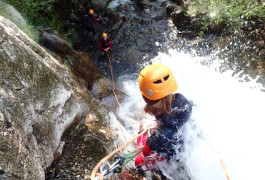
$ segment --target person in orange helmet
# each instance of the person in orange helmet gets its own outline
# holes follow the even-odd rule
[[[110,38],[108,38],[106,33],[104,32],[102,35],[102,36],[99,41],[99,47],[102,52],[109,52],[112,46],[112,42],[111,42]]]
[[[146,134],[138,138],[137,143],[138,147],[144,146],[144,152],[136,157],[135,162],[136,166],[141,167],[145,164],[145,170],[150,164],[155,166],[155,162],[158,161],[168,160],[170,159],[183,149],[183,142],[181,137],[178,132],[181,127],[187,122],[191,115],[192,109],[192,105],[181,93],[176,93],[178,86],[174,79],[173,75],[171,71],[167,66],[160,64],[154,64],[147,66],[140,72],[139,77],[139,88],[146,104],[144,109],[146,113],[153,115],[156,119],[154,124],[146,124],[142,123],[140,127],[140,132],[147,127],[152,128],[151,134],[148,138]],[[152,154],[152,158],[147,158]],[[180,147],[177,150],[176,147]]]
[[[92,32],[94,36],[96,33],[94,27],[94,23],[98,22],[99,20],[98,18],[94,17],[94,10],[92,9],[90,9],[88,15],[85,16],[84,21],[85,30],[88,32]]]

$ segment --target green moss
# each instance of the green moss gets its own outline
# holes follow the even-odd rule
[[[70,39],[75,31],[75,29],[73,28],[69,28],[71,29],[68,29],[66,33],[65,32],[64,37],[71,47],[72,47],[72,43],[71,39]]]
[[[72,66],[66,61],[64,61],[64,65],[71,71],[72,71]]]

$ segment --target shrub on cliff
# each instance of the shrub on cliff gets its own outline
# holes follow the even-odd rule
[[[55,0],[7,0],[3,0],[12,5],[25,17],[34,25],[37,26],[46,26],[51,27],[56,30],[60,32],[62,27],[57,14],[53,9],[53,6],[55,2]]]
[[[201,22],[201,32],[206,31],[210,28],[215,30],[220,24],[224,24],[229,29],[239,29],[243,27],[248,23],[246,22],[255,18],[258,19],[265,20],[265,3],[260,0],[235,0],[237,1],[231,0],[194,0],[189,7],[189,11],[188,13],[192,15],[196,14],[197,15],[201,15],[200,24]]]

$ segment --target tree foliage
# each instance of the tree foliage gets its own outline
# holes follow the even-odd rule
[[[221,24],[225,24],[227,27],[237,29],[242,28],[246,21],[250,20],[254,18],[259,18],[265,20],[265,2],[258,0],[194,0],[189,7],[189,14],[197,14],[202,15],[201,22],[202,30],[206,30],[210,27],[217,27]]]
[[[4,0],[8,3],[14,6],[19,12],[23,14],[24,17],[28,17],[26,18],[35,25],[48,26],[52,27],[53,25],[59,26],[58,25],[58,23],[54,23],[54,21],[58,20],[58,17],[56,13],[56,12],[53,11],[53,5],[55,2],[55,0]],[[54,28],[58,30],[58,27],[53,27]],[[57,18],[56,20],[53,19]],[[51,23],[52,21],[52,25]]]

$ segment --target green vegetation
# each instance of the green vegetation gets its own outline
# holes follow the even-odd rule
[[[69,28],[71,29],[68,29],[66,33],[63,35],[64,39],[68,42],[71,47],[72,47],[72,42],[70,38],[74,32],[76,30],[73,28]]]
[[[59,19],[59,16],[56,11],[53,10],[53,6],[55,2],[55,0],[5,0],[5,1],[13,6],[25,17],[34,25],[37,26],[43,26],[50,27],[58,31],[59,32],[63,32],[62,27],[63,26]]]
[[[6,18],[7,19],[11,20],[13,22],[25,33],[32,39],[35,41],[37,41],[37,33],[33,25],[31,25],[25,18],[25,21],[20,21],[18,17],[16,17],[17,15],[11,13],[9,8],[7,4],[4,2],[0,1],[0,15]]]
[[[71,71],[73,71],[73,69],[71,65],[69,64],[70,63],[65,60],[64,61],[64,65]]]
[[[239,29],[243,27],[246,21],[251,20],[255,18],[265,19],[265,3],[261,0],[194,0],[192,4],[189,6],[188,15],[201,15],[201,32],[198,32],[202,34],[210,28],[215,29],[221,25],[223,25],[229,29]]]
[[[38,24],[46,19],[46,15],[52,12],[52,6],[54,2],[54,0],[19,0],[21,1],[15,0],[5,0],[5,1],[13,6],[20,12],[30,20],[34,24]]]

